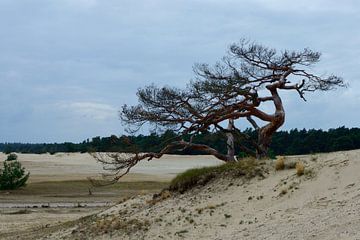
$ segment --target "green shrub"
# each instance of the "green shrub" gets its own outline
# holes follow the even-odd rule
[[[11,190],[19,188],[23,186],[25,186],[27,180],[28,180],[30,173],[25,174],[25,168],[21,166],[20,162],[16,161],[5,161],[3,164],[3,169],[0,169],[0,190]]]
[[[199,168],[190,169],[176,176],[171,182],[169,188],[170,191],[176,191],[182,193],[196,186],[202,186],[206,184],[211,180],[217,177],[222,176],[229,176],[238,177],[243,176],[247,178],[251,178],[257,175],[259,169],[257,167],[257,161],[254,159],[244,159],[237,162],[231,162],[216,166]]]
[[[7,157],[6,161],[10,161],[17,160],[18,156],[14,153],[9,153],[11,154],[7,155]]]

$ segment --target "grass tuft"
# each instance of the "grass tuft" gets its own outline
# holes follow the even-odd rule
[[[231,162],[227,163],[217,166],[198,168],[191,169],[184,172],[175,177],[170,183],[169,190],[182,193],[194,187],[199,186],[203,186],[207,184],[211,180],[220,176],[229,176],[238,177],[242,176],[249,179],[259,174],[260,169],[256,167],[258,166],[256,159],[248,158],[250,159],[244,159],[238,162]]]
[[[303,163],[301,162],[297,162],[296,165],[296,172],[298,176],[302,176],[304,173],[305,168]]]
[[[165,189],[158,194],[155,193],[153,196],[153,199],[146,202],[152,205],[155,205],[157,203],[167,199],[171,197],[171,194],[169,190]]]
[[[285,167],[285,157],[283,156],[279,156],[276,161],[275,164],[275,168],[278,172],[278,170],[283,170]]]

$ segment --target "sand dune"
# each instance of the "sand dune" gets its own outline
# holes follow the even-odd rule
[[[290,169],[279,171],[274,170],[274,163],[268,163],[269,172],[264,179],[253,179],[246,183],[241,179],[219,179],[204,187],[197,188],[183,194],[174,195],[153,205],[149,203],[153,195],[144,195],[133,198],[90,217],[65,226],[61,225],[46,232],[42,231],[35,231],[27,232],[29,239],[215,239],[347,239],[360,239],[360,174],[360,149],[355,151],[341,152],[308,156],[297,156],[287,157],[285,161],[302,161],[305,165],[306,174],[300,177],[296,175],[295,169]]]
[[[132,199],[122,204],[117,205],[97,215],[95,219],[84,225],[79,225],[53,233],[50,238],[63,237],[70,239],[74,237],[94,239],[261,239],[360,239],[360,174],[360,150],[345,152],[341,152],[311,156],[294,156],[287,159],[302,160],[305,164],[305,168],[312,171],[305,175],[298,178],[294,169],[279,171],[271,171],[264,180],[254,179],[244,185],[240,179],[231,180],[219,180],[205,187],[193,190],[182,195],[174,196],[152,206],[145,202],[152,196],[144,196]],[[91,227],[98,226],[101,221],[119,222],[119,218],[128,222],[132,219],[148,225],[148,230],[134,230],[126,233],[122,230],[115,231],[100,235],[93,231]]]

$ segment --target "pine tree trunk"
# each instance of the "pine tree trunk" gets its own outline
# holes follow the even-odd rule
[[[229,133],[226,133],[227,139],[227,153],[228,161],[236,161],[235,154],[234,141],[234,137],[232,133],[231,132],[227,132]],[[234,121],[233,119],[229,119],[227,130],[233,130],[234,126]]]
[[[258,147],[256,155],[257,159],[263,159],[268,157],[268,153],[271,142],[273,132],[268,130],[269,129],[265,127],[260,129],[258,133]]]
[[[285,112],[280,98],[276,89],[276,88],[271,89],[272,88],[269,89],[272,95],[274,104],[275,106],[275,111],[273,119],[266,125],[258,130],[258,149],[256,155],[258,159],[268,158],[268,154],[273,135],[283,124],[285,120]]]

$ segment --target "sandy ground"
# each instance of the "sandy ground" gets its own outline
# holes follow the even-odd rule
[[[58,224],[77,219],[84,216],[98,212],[124,198],[140,194],[152,194],[161,190],[174,175],[189,168],[200,166],[219,164],[220,162],[210,156],[180,156],[168,155],[161,159],[142,163],[135,167],[131,173],[122,179],[119,184],[103,188],[93,188],[86,177],[99,177],[103,171],[102,165],[97,162],[89,154],[71,153],[59,153],[54,155],[46,154],[18,154],[18,159],[31,174],[26,187],[15,191],[0,191],[0,240],[19,231],[43,231]],[[6,155],[0,153],[0,165],[2,160],[6,159]],[[22,235],[19,239],[27,239]]]
[[[48,233],[28,235],[30,239],[201,239],[325,239],[360,239],[360,150],[308,156],[301,156],[287,157],[285,161],[298,160],[305,163],[306,174],[302,176],[297,176],[294,169],[275,171],[272,162],[268,165],[270,170],[265,179],[254,179],[246,183],[241,179],[220,179],[206,186],[191,191],[181,195],[175,195],[154,205],[149,204],[150,195],[139,196],[105,210],[85,220],[76,222],[70,226],[60,226]]]

